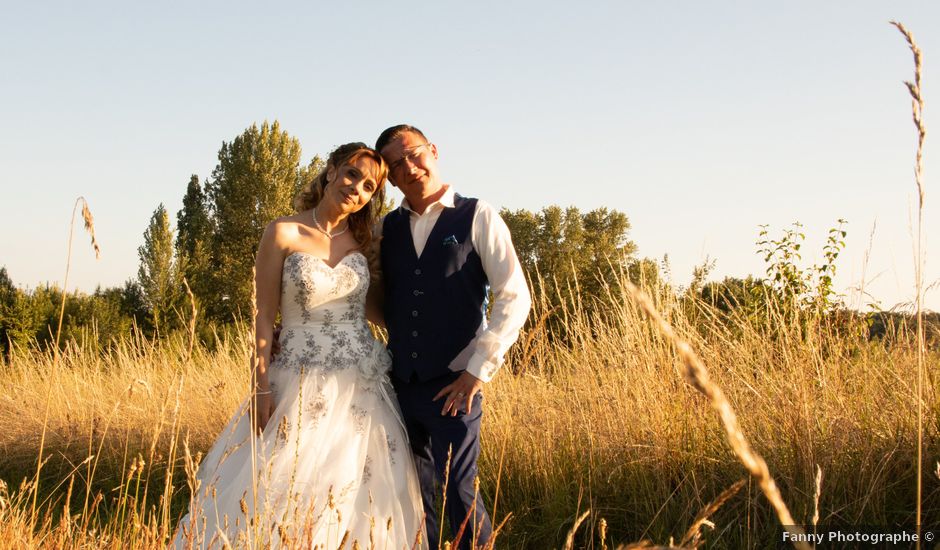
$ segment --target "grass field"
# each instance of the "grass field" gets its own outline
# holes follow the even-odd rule
[[[660,335],[624,291],[593,307],[575,302],[547,316],[547,303],[536,304],[534,319],[551,318],[558,323],[537,323],[521,337],[502,373],[487,387],[480,486],[497,524],[511,514],[497,541],[497,548],[561,548],[576,518],[590,511],[573,538],[575,547],[597,548],[644,540],[660,544],[679,541],[706,505],[748,474],[732,452],[712,405],[688,384],[673,346]],[[159,342],[129,338],[105,353],[72,345],[61,357],[21,350],[0,376],[5,391],[0,403],[0,477],[7,482],[0,507],[0,542],[18,547],[158,548],[165,544],[187,502],[184,441],[193,454],[206,450],[248,389],[248,329],[223,338],[213,351],[197,345],[188,362],[188,338],[181,334]],[[722,317],[708,304],[678,300],[662,292],[655,303],[679,334],[698,352],[737,412],[744,434],[766,460],[797,523],[812,523],[817,467],[822,471],[818,523],[914,524],[916,451],[916,347],[911,330],[902,330],[889,342],[867,340],[862,333],[835,329],[826,322],[788,324]],[[708,546],[761,548],[778,536],[778,521],[755,483],[748,482],[709,518],[715,527],[701,527]],[[930,353],[925,396],[925,457],[933,465],[939,455],[936,353]],[[924,477],[924,525],[940,527],[940,480],[933,474]],[[43,463],[37,485],[34,481],[41,447]],[[607,524],[602,542],[600,520]]]

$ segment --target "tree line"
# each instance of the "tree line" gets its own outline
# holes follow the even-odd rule
[[[163,337],[194,324],[201,339],[210,344],[218,332],[251,315],[252,280],[255,251],[266,223],[293,212],[293,196],[325,167],[319,154],[306,164],[301,162],[301,145],[276,122],[252,125],[219,149],[216,166],[207,180],[191,175],[173,224],[163,203],[156,207],[143,234],[137,276],[118,287],[97,289],[89,294],[74,291],[65,296],[60,288],[48,284],[29,290],[18,288],[0,265],[0,346],[6,358],[13,347],[52,345],[60,306],[66,300],[61,342],[104,347],[136,330],[151,337]],[[832,285],[838,256],[844,246],[844,219],[828,232],[821,265],[801,266],[800,248],[805,235],[797,223],[775,238],[763,227],[755,244],[766,265],[765,277],[727,278],[719,282],[705,281],[714,264],[707,262],[697,268],[688,287],[672,288],[667,263],[636,257],[637,246],[629,237],[630,223],[626,214],[605,207],[585,212],[573,207],[548,206],[538,211],[502,209],[501,215],[510,229],[516,251],[544,315],[566,307],[603,308],[622,293],[620,286],[626,279],[657,292],[677,296],[691,309],[707,303],[720,315],[742,317],[759,324],[773,318],[802,322],[846,310]],[[905,315],[870,312],[866,323],[877,333],[891,332],[890,325],[904,322]],[[550,318],[551,334],[564,334],[563,320]],[[936,314],[927,321],[938,325]]]
[[[232,140],[222,143],[212,175],[203,181],[195,174],[190,177],[174,224],[164,204],[157,205],[141,238],[138,275],[119,287],[99,289],[90,294],[71,292],[65,297],[60,288],[48,284],[28,291],[15,286],[4,267],[0,273],[0,345],[6,355],[11,346],[50,346],[62,299],[67,299],[62,340],[104,346],[110,341],[127,335],[135,328],[151,336],[163,336],[188,326],[195,302],[197,332],[205,339],[211,339],[214,330],[250,316],[254,257],[264,226],[274,218],[293,213],[293,196],[325,166],[319,154],[306,164],[301,162],[301,144],[276,122],[250,126]],[[510,229],[522,264],[539,293],[543,284],[558,301],[562,293],[550,290],[576,277],[587,295],[600,294],[605,272],[634,261],[636,245],[628,239],[629,221],[624,213],[604,208],[586,212],[552,205],[537,212],[522,210],[500,212]]]

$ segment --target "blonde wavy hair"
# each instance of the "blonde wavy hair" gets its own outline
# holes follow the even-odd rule
[[[369,202],[361,209],[348,217],[349,228],[361,250],[369,260],[370,266],[377,263],[378,248],[373,245],[373,229],[379,220],[380,210],[385,198],[385,183],[388,173],[388,167],[381,155],[375,150],[360,142],[342,144],[330,153],[326,166],[301,188],[294,200],[294,208],[299,212],[314,208],[322,199],[328,180],[327,176],[331,168],[337,170],[343,166],[352,164],[362,157],[370,158],[379,166],[374,174],[377,186]]]

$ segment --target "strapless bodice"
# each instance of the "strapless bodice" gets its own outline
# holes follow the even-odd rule
[[[279,341],[282,352],[273,360],[272,367],[298,370],[325,372],[355,368],[365,379],[377,379],[383,377],[390,367],[391,362],[383,344],[375,339],[368,326],[365,315],[365,301],[370,279],[368,261],[362,253],[354,252],[346,256],[332,268],[321,258],[303,252],[293,252],[285,259],[282,274],[281,302],[282,330]]]
[[[307,253],[293,252],[285,258],[282,276],[281,301],[282,326],[286,328],[327,323],[365,322],[365,298],[369,283],[368,263],[364,255],[358,252],[349,253],[332,268],[321,258]]]

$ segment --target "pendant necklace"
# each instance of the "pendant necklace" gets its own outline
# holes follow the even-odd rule
[[[313,207],[312,212],[313,222],[316,229],[326,236],[330,240],[346,232],[349,228],[349,224],[347,223],[345,228],[340,231],[331,234],[331,233],[324,229],[319,222],[317,216],[317,209]]]

